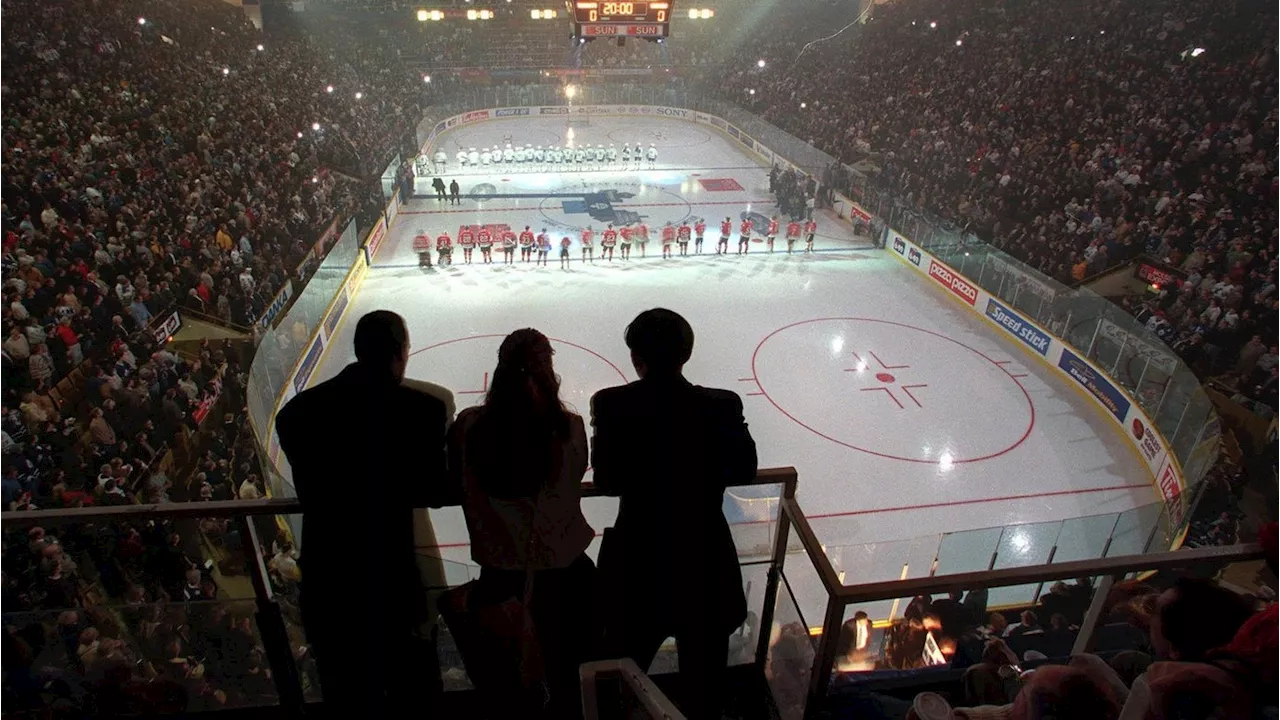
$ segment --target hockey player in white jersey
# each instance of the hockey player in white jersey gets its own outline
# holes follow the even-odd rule
[[[651,143],[647,151],[646,157],[648,161],[648,165],[651,169],[655,167],[658,155],[655,145]]]
[[[514,163],[522,165],[527,160],[527,153],[524,147],[518,147],[514,149],[513,156]]]
[[[515,161],[515,150],[509,142],[502,152],[502,162],[509,164]]]
[[[434,158],[435,168],[437,172],[442,172],[445,170],[447,163],[447,154],[442,149],[438,149],[434,154]]]
[[[579,147],[574,154],[575,163],[578,167],[578,169],[582,169],[586,160],[586,154],[583,148]]]
[[[633,150],[633,159],[636,165],[636,168],[639,169],[644,159],[644,150],[638,141]]]
[[[480,163],[485,166],[487,166],[491,164],[493,157],[491,151],[486,147],[480,154]]]
[[[468,162],[468,154],[466,150],[460,149],[457,153],[456,158],[457,162],[460,167],[465,167]]]
[[[534,158],[535,168],[540,170],[545,161],[545,152],[542,146],[537,146],[534,151]]]
[[[481,164],[481,155],[477,149],[473,147],[471,147],[468,152],[468,156],[467,161],[469,165],[474,166]]]
[[[616,147],[612,142],[607,150],[607,160],[610,165],[616,164],[618,160],[618,152]]]

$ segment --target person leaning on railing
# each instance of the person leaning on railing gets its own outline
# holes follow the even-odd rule
[[[580,713],[576,668],[587,659],[591,648],[595,566],[585,552],[595,534],[580,510],[581,485],[588,463],[587,436],[582,418],[566,408],[559,396],[560,381],[553,368],[553,348],[544,334],[529,328],[514,331],[502,342],[485,403],[461,412],[449,435],[450,475],[459,492],[470,536],[472,559],[482,568],[479,580],[465,589],[465,608],[446,609],[446,615],[477,688],[496,701],[493,709],[523,716],[572,717]],[[516,628],[514,639],[527,645],[535,642],[543,662],[543,678],[529,678],[530,667],[521,667],[522,681],[503,688],[482,682],[485,677],[500,677],[474,664],[530,662],[528,646],[522,648],[520,657],[484,658],[449,612],[464,612],[481,624],[491,618],[486,609],[521,602],[533,628]]]
[[[336,376],[295,396],[278,412],[276,423],[280,444],[291,466],[303,517],[300,600],[306,635],[318,666],[327,713],[332,717],[395,717],[419,703],[418,688],[430,674],[434,651],[415,640],[414,632],[426,606],[420,591],[414,539],[414,508],[442,505],[450,495],[445,484],[445,432],[453,402],[450,394],[440,389],[443,398],[405,382],[410,337],[402,317],[389,311],[376,311],[359,318],[353,342],[356,359]]]
[[[690,718],[718,717],[729,637],[746,619],[746,605],[736,548],[722,508],[725,487],[749,482],[757,470],[756,446],[745,423],[741,398],[731,391],[695,386],[681,374],[693,351],[694,333],[687,320],[671,310],[655,309],[643,312],[628,326],[625,337],[639,381],[599,391],[592,399],[594,481],[604,493],[620,497],[617,521],[604,537],[599,556],[604,596],[608,598],[605,638],[606,652],[613,657],[629,657],[647,669],[664,639],[676,637],[684,692],[679,704]],[[647,444],[638,440],[651,436],[656,427],[662,441]]]

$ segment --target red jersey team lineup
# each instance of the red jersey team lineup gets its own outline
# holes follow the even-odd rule
[[[433,234],[426,229],[417,230],[412,241],[412,248],[419,257],[419,266],[453,266],[455,250],[460,250],[459,264],[495,264],[494,247],[501,251],[500,264],[532,264],[545,267],[551,254],[557,252],[561,268],[568,269],[576,243],[580,262],[594,264],[597,258],[606,263],[631,261],[633,245],[639,249],[639,258],[646,258],[646,247],[651,235],[660,241],[662,260],[701,254],[708,223],[703,218],[688,218],[678,222],[651,227],[644,222],[621,225],[609,223],[573,229],[526,226],[518,230],[505,223],[459,226],[454,233],[444,230]],[[766,253],[774,253],[777,236],[783,234],[785,254],[813,252],[818,223],[812,219],[783,221],[777,216],[750,215],[738,218],[726,217],[719,223],[715,255],[728,255],[730,239],[737,242],[737,255],[749,254],[753,243],[762,243]]]

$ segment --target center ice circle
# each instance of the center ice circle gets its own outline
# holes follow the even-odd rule
[[[1014,450],[1029,436],[1035,424],[1035,409],[1029,394],[1005,367],[970,346],[936,332],[896,322],[866,318],[824,318],[793,323],[772,332],[759,343],[752,358],[753,377],[770,403],[795,423],[832,442],[871,455],[908,462],[955,464],[993,459]]]
[[[442,341],[411,351],[406,373],[408,377],[421,378],[448,388],[454,393],[456,406],[460,410],[482,402],[497,361],[498,350],[505,334],[482,334]],[[564,381],[561,390],[561,399],[579,414],[588,413],[590,397],[600,389],[628,382],[628,378],[619,367],[602,355],[583,345],[555,338],[549,338],[555,353],[554,363],[556,372]]]

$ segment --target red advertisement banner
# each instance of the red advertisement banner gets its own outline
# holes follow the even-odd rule
[[[977,295],[977,290],[962,277],[937,261],[931,259],[928,274],[971,306],[976,305]]]

